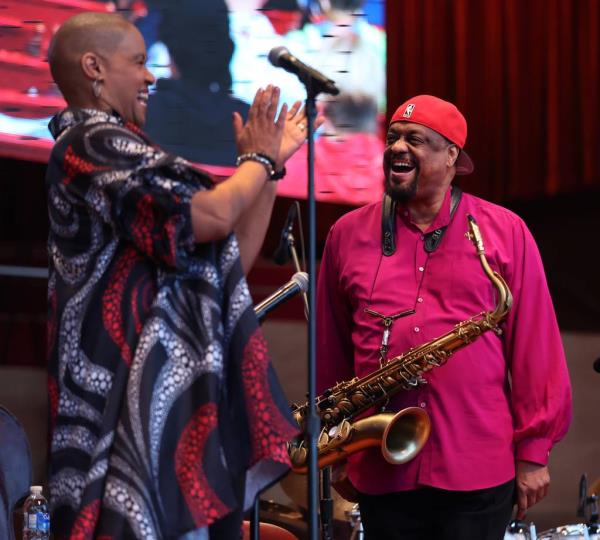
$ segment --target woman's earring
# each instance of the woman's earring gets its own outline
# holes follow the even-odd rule
[[[102,89],[101,82],[99,79],[95,79],[92,84],[92,87],[93,93],[96,99],[99,99],[101,95]]]

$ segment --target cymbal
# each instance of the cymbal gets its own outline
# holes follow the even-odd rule
[[[290,471],[280,482],[281,487],[288,497],[297,505],[303,509],[308,509],[308,476],[294,473]],[[347,501],[333,489],[331,491],[331,497],[333,501],[333,520],[348,521],[347,513],[352,510],[354,503]]]

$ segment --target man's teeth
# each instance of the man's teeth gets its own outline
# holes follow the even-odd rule
[[[396,161],[392,163],[392,168],[397,171],[403,171],[414,168],[414,166],[411,162],[407,161]]]
[[[139,92],[137,96],[137,99],[142,102],[145,103],[147,103],[149,97],[149,93],[146,91],[144,92]]]

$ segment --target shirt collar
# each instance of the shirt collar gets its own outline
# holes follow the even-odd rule
[[[438,213],[431,224],[425,232],[426,233],[448,225],[450,221],[451,191],[451,185],[445,193],[443,202]],[[416,226],[412,220],[410,213],[407,207],[398,205],[398,211],[402,220],[404,221],[406,225]]]
[[[81,123],[89,123],[108,122],[117,124],[123,126],[124,122],[120,115],[114,111],[109,112],[88,108],[81,108],[69,107],[57,113],[50,121],[48,125],[50,131],[55,140],[65,132],[65,131]]]

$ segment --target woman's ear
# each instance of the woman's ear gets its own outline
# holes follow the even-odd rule
[[[92,52],[87,52],[82,55],[80,62],[82,69],[87,78],[94,80],[102,80],[104,68],[101,60],[97,54]]]

